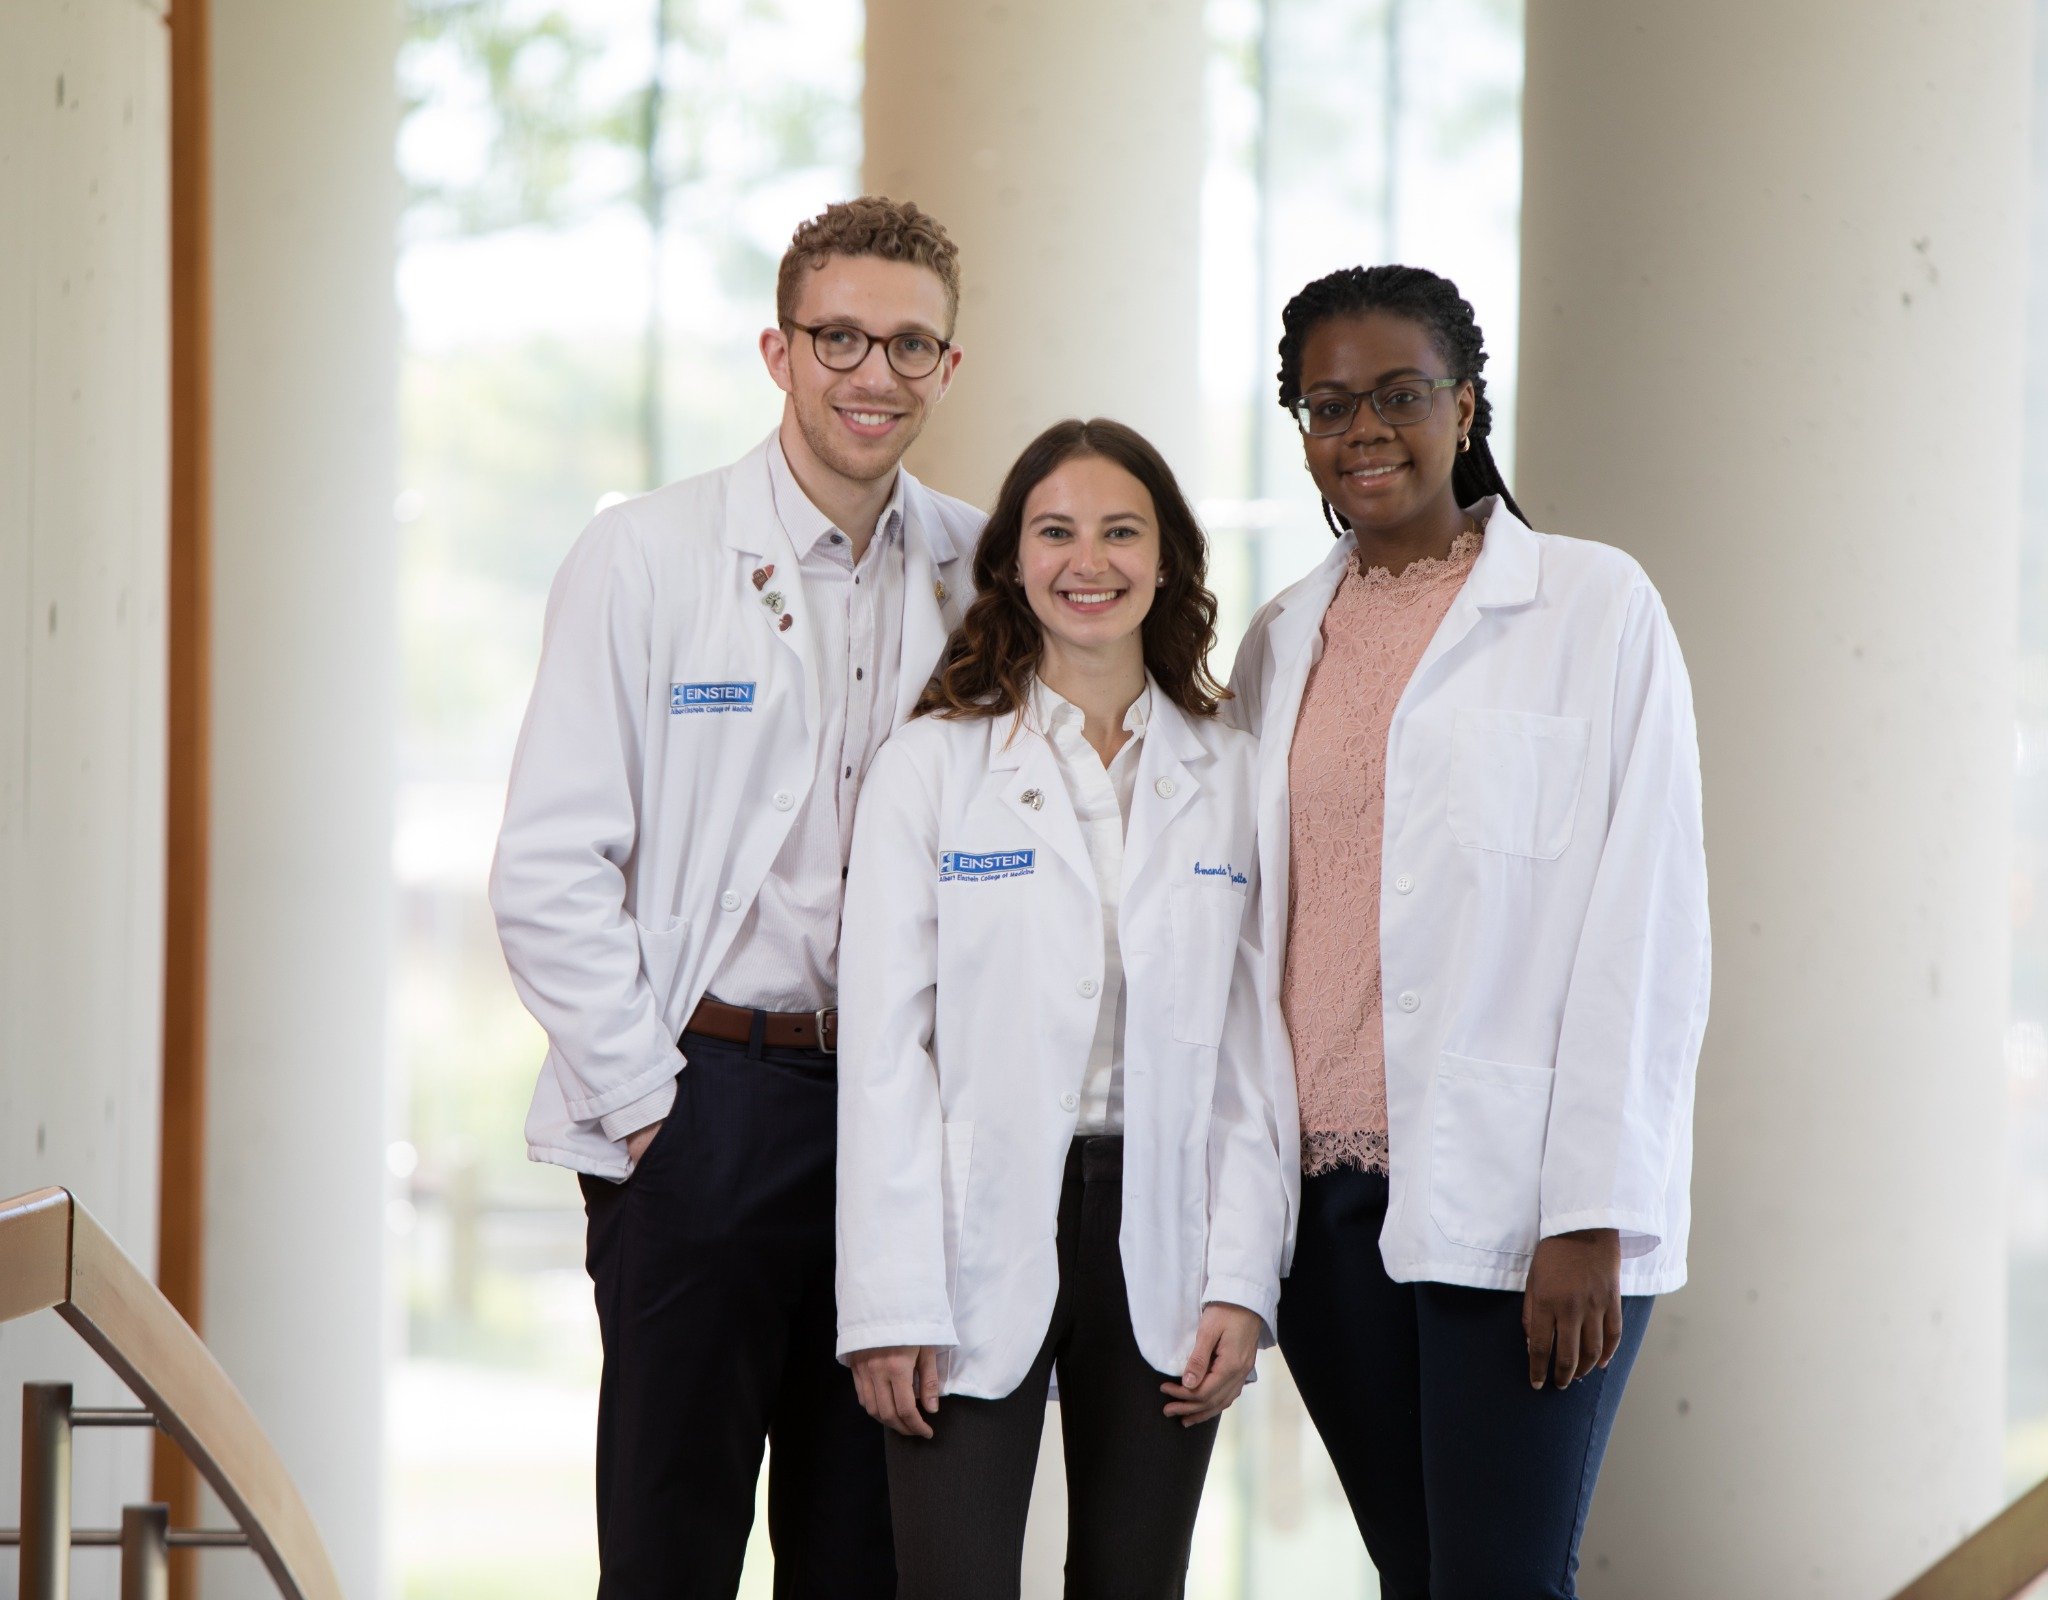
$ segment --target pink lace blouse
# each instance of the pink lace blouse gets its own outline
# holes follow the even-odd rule
[[[1482,536],[1469,530],[1457,539],[1446,559],[1413,562],[1398,577],[1381,568],[1347,571],[1322,621],[1322,654],[1309,674],[1289,754],[1290,832],[1289,934],[1281,998],[1295,1057],[1304,1171],[1312,1174],[1347,1167],[1384,1173],[1389,1167],[1379,924],[1387,741],[1394,707],[1478,555]]]

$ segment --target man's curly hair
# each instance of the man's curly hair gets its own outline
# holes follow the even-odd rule
[[[823,212],[799,225],[779,265],[776,300],[778,321],[792,322],[804,274],[821,266],[832,257],[873,257],[913,263],[933,272],[944,286],[947,303],[946,337],[950,339],[958,310],[960,291],[958,251],[941,224],[913,202],[896,202],[880,196],[863,196],[828,206]]]

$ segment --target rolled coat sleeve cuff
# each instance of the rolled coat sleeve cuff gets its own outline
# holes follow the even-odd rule
[[[850,1325],[840,1330],[836,1350],[839,1360],[845,1364],[854,1353],[870,1349],[907,1346],[932,1346],[936,1348],[951,1348],[957,1345],[957,1335],[950,1319],[921,1321],[873,1321]]]
[[[606,1138],[618,1142],[667,1117],[672,1109],[676,1095],[676,1084],[671,1080],[660,1084],[655,1090],[599,1119],[599,1127]]]
[[[1540,1237],[1545,1238],[1582,1231],[1611,1228],[1619,1231],[1623,1259],[1630,1259],[1652,1253],[1662,1242],[1663,1219],[1651,1214],[1612,1208],[1599,1208],[1545,1216],[1540,1227]]]
[[[1260,1348],[1270,1348],[1277,1343],[1277,1308],[1279,1293],[1278,1284],[1213,1272],[1207,1279],[1202,1298],[1203,1305],[1221,1302],[1237,1305],[1253,1311],[1261,1320]]]

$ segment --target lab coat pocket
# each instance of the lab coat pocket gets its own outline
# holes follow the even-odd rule
[[[689,928],[688,920],[677,917],[659,931],[635,920],[642,972],[654,996],[669,1037],[673,1039],[679,1037],[684,1022],[683,1007],[687,997],[680,980]]]
[[[1553,1069],[1485,1061],[1445,1053],[1437,1071],[1433,1109],[1429,1213],[1441,1232],[1454,1243],[1498,1253],[1528,1255],[1537,1243],[1541,1173],[1554,1076]]]
[[[970,1172],[974,1125],[964,1120],[944,1123],[942,1167],[943,1242],[946,1271],[946,1289],[949,1302],[956,1306],[966,1199]]]
[[[1460,846],[1546,860],[1562,855],[1572,838],[1589,746],[1589,720],[1504,710],[1462,710],[1455,713],[1447,813],[1450,831]]]
[[[1176,886],[1172,898],[1173,997],[1174,1037],[1181,1042],[1214,1047],[1219,1043],[1229,994],[1232,973],[1247,897],[1223,879]]]

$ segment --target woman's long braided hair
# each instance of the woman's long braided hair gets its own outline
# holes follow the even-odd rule
[[[1300,397],[1302,352],[1312,331],[1330,318],[1379,311],[1404,317],[1424,327],[1452,375],[1470,380],[1474,391],[1474,412],[1469,434],[1472,447],[1456,456],[1452,477],[1453,492],[1461,507],[1496,494],[1509,511],[1526,524],[1527,520],[1509,490],[1489,447],[1492,411],[1482,373],[1487,357],[1473,309],[1450,280],[1425,269],[1393,264],[1340,269],[1308,284],[1290,300],[1282,314],[1283,332],[1279,345],[1279,403],[1285,409]],[[1349,528],[1324,499],[1324,516],[1338,536]]]

